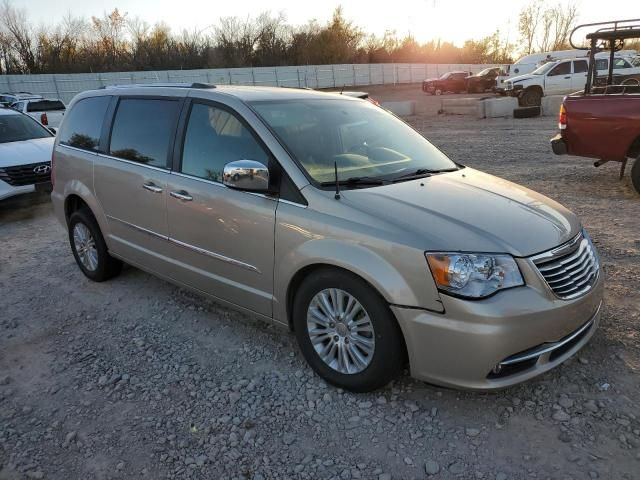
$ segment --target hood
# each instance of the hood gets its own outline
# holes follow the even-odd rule
[[[512,82],[514,85],[523,81],[532,80],[530,79],[535,79],[536,76],[529,74],[525,74],[519,76],[508,78],[507,82],[508,81]]]
[[[439,78],[430,78],[423,80],[423,82],[428,82],[426,83],[433,82],[439,80]]]
[[[577,216],[558,203],[538,193],[505,180],[468,168],[454,172],[436,175],[427,178],[367,189],[345,190],[342,195],[352,207],[378,219],[385,221],[410,234],[414,234],[425,250],[509,253],[515,256],[528,256],[551,249],[569,240],[578,233],[581,227]]]
[[[16,166],[49,161],[51,160],[52,153],[55,137],[45,137],[47,138],[36,139],[14,142],[4,143],[0,143],[0,167]]]

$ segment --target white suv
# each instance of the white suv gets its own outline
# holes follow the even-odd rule
[[[50,131],[29,116],[8,108],[0,108],[0,200],[12,196],[37,190],[51,190],[51,158],[55,138]]]
[[[515,77],[505,82],[505,90],[506,94],[517,97],[522,106],[535,106],[540,105],[542,97],[546,95],[565,95],[583,89],[585,85],[587,77],[589,62],[587,58],[572,58],[546,63],[530,74]],[[632,66],[624,57],[614,57],[614,69],[621,83],[635,81],[634,76],[640,76],[640,68]],[[609,67],[609,58],[596,58],[596,66],[598,77],[607,75]]]

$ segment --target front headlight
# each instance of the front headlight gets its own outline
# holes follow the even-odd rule
[[[439,289],[461,297],[476,298],[487,297],[500,290],[517,286],[524,285],[522,276],[516,263],[512,256],[500,254],[441,253],[426,253],[425,255],[434,279]]]

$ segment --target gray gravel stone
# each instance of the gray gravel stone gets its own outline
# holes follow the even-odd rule
[[[440,470],[440,468],[439,463],[433,460],[429,460],[425,462],[425,471],[427,475],[436,475]]]

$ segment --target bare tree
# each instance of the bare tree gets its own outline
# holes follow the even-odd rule
[[[550,51],[568,48],[568,37],[577,20],[578,14],[577,6],[570,2],[565,4],[559,3],[550,6],[545,0],[537,0],[522,9],[519,15],[519,28],[523,52],[529,55],[535,51]]]

